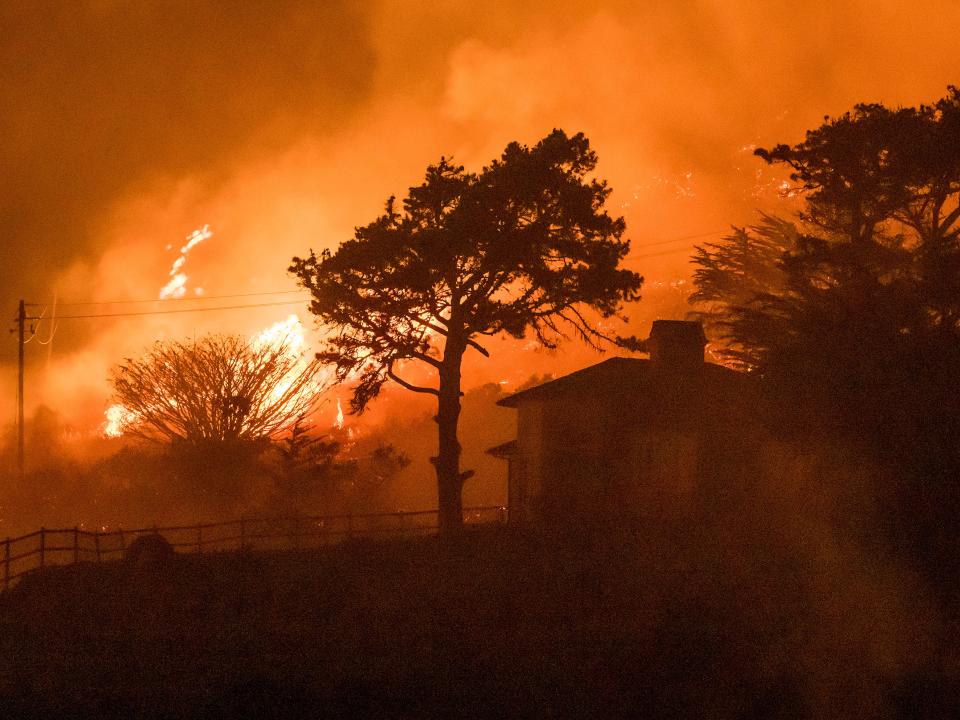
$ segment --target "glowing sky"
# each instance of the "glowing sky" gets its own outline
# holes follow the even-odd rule
[[[701,1],[661,3],[611,2],[314,2],[290,0],[265,4],[77,1],[57,3],[12,2],[0,5],[0,230],[0,300],[10,318],[20,297],[36,302],[157,298],[190,233],[207,225],[214,235],[192,248],[181,269],[188,277],[183,293],[229,294],[293,289],[286,268],[292,255],[335,245],[374,217],[387,197],[418,181],[426,164],[446,154],[473,168],[492,158],[510,141],[534,142],[555,127],[586,132],[600,156],[599,173],[613,185],[612,209],[625,215],[636,247],[631,263],[647,277],[647,300],[632,313],[641,322],[667,311],[656,289],[685,278],[688,242],[656,243],[749,222],[756,207],[775,208],[778,179],[751,156],[752,146],[800,140],[803,131],[863,100],[907,105],[935,99],[958,80],[960,4],[849,1],[813,3]],[[76,418],[101,418],[109,366],[155,339],[219,331],[251,333],[296,312],[309,324],[306,312],[290,305],[237,312],[63,321],[51,345],[29,344],[28,405],[43,401]],[[523,367],[511,364],[511,382],[534,371],[582,364],[583,354],[573,348],[560,356],[539,355]],[[2,345],[3,413],[13,413],[15,340]],[[472,380],[497,379],[504,363],[495,359]]]

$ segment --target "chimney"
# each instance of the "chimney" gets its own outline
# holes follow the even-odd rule
[[[701,323],[696,321],[655,320],[647,343],[651,359],[656,366],[668,369],[694,370],[703,365],[706,340]]]

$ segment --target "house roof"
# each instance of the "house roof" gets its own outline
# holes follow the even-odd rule
[[[515,454],[517,444],[515,440],[512,440],[487,449],[485,452],[495,457],[502,458],[508,458]]]
[[[497,404],[506,407],[516,407],[521,403],[526,401],[560,397],[581,392],[593,392],[606,390],[612,392],[642,382],[662,382],[667,378],[676,379],[676,375],[659,372],[660,368],[650,360],[633,358],[615,357],[543,384],[517,392],[499,400]],[[742,380],[745,375],[728,368],[710,363],[704,363],[701,367],[702,376],[707,380],[719,383]]]

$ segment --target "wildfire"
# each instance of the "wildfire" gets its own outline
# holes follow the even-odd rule
[[[262,331],[254,335],[251,339],[253,346],[258,349],[268,347],[272,349],[281,350],[291,359],[296,361],[296,369],[290,373],[291,381],[278,383],[272,392],[273,398],[279,398],[288,390],[297,370],[301,369],[306,362],[303,351],[305,344],[302,325],[297,314],[291,314],[285,320],[279,321]]]
[[[101,428],[103,436],[109,438],[116,438],[122,436],[124,426],[132,422],[136,419],[136,414],[120,404],[114,404],[107,409],[105,413],[105,421]]]
[[[186,242],[180,249],[179,255],[174,261],[169,272],[170,279],[160,291],[159,296],[161,300],[182,298],[185,294],[188,277],[182,270],[190,251],[197,245],[213,236],[208,224],[204,224],[201,228],[195,230],[186,237]],[[120,404],[114,404],[105,411],[105,421],[101,427],[102,435],[108,438],[116,438],[122,436],[124,426],[133,422],[137,414]],[[197,295],[203,295],[203,288],[196,288]]]
[[[213,233],[206,223],[202,228],[195,230],[186,237],[186,242],[180,249],[180,254],[173,263],[169,272],[170,280],[160,291],[159,297],[161,300],[173,298],[181,298],[185,295],[188,276],[181,271],[185,263],[190,250],[200,243],[212,237]]]
[[[285,319],[277,322],[252,337],[251,342],[256,347],[266,346],[282,350],[295,364],[288,375],[289,380],[278,383],[272,392],[274,398],[279,399],[288,391],[292,383],[306,367],[309,361],[302,323],[296,314],[291,314]],[[316,395],[321,391],[330,373],[319,373],[303,387],[302,393]],[[290,398],[291,405],[296,402],[296,398]],[[339,416],[342,424],[342,412]]]
[[[291,315],[252,335],[249,342],[257,349],[269,348],[280,350],[294,365],[290,373],[290,381],[278,384],[272,391],[275,398],[281,397],[288,391],[298,372],[304,369],[309,361],[302,323],[296,313]],[[186,294],[188,276],[183,271],[189,252],[199,244],[212,237],[213,233],[207,223],[189,234],[169,270],[169,281],[160,291],[160,300],[183,298]],[[125,427],[136,420],[137,414],[120,404],[114,404],[105,411],[105,420],[101,427],[103,437],[116,438],[123,435]],[[319,392],[325,378],[318,376],[315,381],[309,384],[305,392]],[[343,414],[338,402],[338,428],[343,426]],[[197,287],[194,291],[198,296],[203,294],[203,288]]]
[[[309,361],[306,351],[306,342],[302,324],[297,314],[291,314],[286,318],[252,335],[249,342],[256,348],[270,347],[281,351],[296,363],[290,373],[290,381],[279,383],[272,391],[273,397],[278,398],[286,393],[294,379]],[[101,427],[103,437],[116,438],[123,435],[124,427],[136,420],[137,414],[120,404],[114,404],[105,411],[105,421]],[[323,377],[319,377],[305,388],[305,392],[318,393],[323,385]],[[342,413],[339,409],[338,400],[338,417],[342,427]],[[195,241],[200,242],[203,238]]]
[[[253,345],[259,349],[265,346],[283,348],[289,356],[296,358],[302,358],[306,343],[301,322],[296,314],[291,314],[285,319],[277,322],[256,334],[251,339]]]

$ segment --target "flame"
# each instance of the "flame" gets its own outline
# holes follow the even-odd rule
[[[344,422],[344,414],[342,409],[341,402],[339,398],[337,398],[337,410],[336,419],[334,424],[335,428],[339,430],[343,428]]]
[[[279,321],[251,337],[251,342],[255,348],[260,349],[267,347],[278,350],[282,350],[289,358],[298,361],[295,368],[291,373],[292,377],[306,362],[303,352],[305,345],[302,325],[297,314],[291,314],[284,320]],[[272,398],[278,398],[286,392],[292,382],[292,380],[278,383],[271,392]]]
[[[160,289],[160,300],[166,300],[172,298],[181,298],[187,293],[187,273],[180,272],[187,260],[187,255],[194,247],[214,236],[209,224],[204,224],[204,226],[195,230],[186,237],[187,242],[180,248],[180,254],[170,267],[170,281]],[[101,431],[104,437],[113,438],[120,437],[123,433],[123,427],[136,420],[137,414],[123,405],[117,404],[109,406],[104,414],[106,419],[101,427]],[[194,291],[198,296],[203,295],[203,288],[199,287]],[[170,250],[173,246],[168,244],[166,249]]]
[[[303,326],[297,314],[291,314],[285,319],[277,322],[251,337],[251,342],[255,348],[261,348],[265,346],[282,350],[295,364],[288,375],[289,379],[278,383],[271,394],[274,399],[281,397],[289,388],[293,381],[306,366],[309,362]],[[302,389],[304,393],[319,393],[329,373],[320,373]],[[296,399],[291,398],[290,402],[294,403]]]
[[[196,229],[186,237],[186,242],[180,249],[180,254],[174,261],[169,272],[170,280],[160,291],[159,299],[181,298],[185,295],[188,276],[181,271],[186,261],[187,256],[191,249],[200,243],[212,237],[213,233],[209,228],[209,224],[205,224],[202,228]]]
[[[255,348],[267,346],[285,350],[289,356],[296,358],[303,358],[306,343],[302,324],[297,314],[291,314],[285,319],[277,322],[252,336],[251,340]]]
[[[122,436],[124,426],[132,422],[137,418],[136,413],[131,411],[121,404],[114,404],[105,411],[105,421],[101,428],[103,436],[109,438],[116,438]]]

